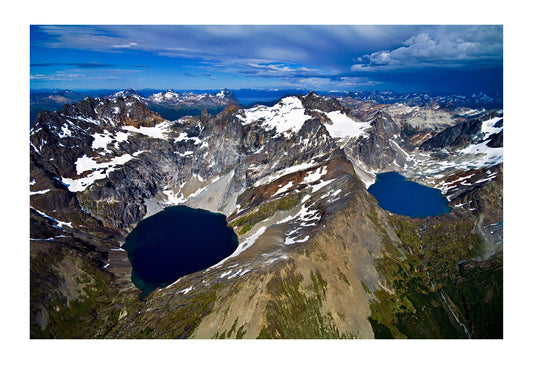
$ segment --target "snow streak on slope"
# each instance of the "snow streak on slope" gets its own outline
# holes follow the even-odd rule
[[[209,270],[217,267],[220,266],[228,260],[234,258],[253,245],[258,238],[264,233],[267,228],[263,226],[263,227],[259,228],[255,233],[248,237],[238,245],[237,249],[229,256],[212,266],[207,270]]]

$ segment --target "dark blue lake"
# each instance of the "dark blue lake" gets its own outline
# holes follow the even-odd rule
[[[398,173],[393,172],[382,173],[377,175],[375,183],[368,188],[368,191],[377,199],[379,206],[393,213],[413,217],[423,217],[434,216],[450,212],[450,208],[446,205],[447,201],[441,194],[440,190],[428,187],[408,180]]]
[[[224,215],[184,206],[169,207],[158,213],[141,221],[128,236],[123,247],[127,251],[132,267],[132,282],[142,290],[141,298],[145,297],[156,288],[168,286],[182,276],[202,270],[215,264],[233,253],[238,245],[238,239],[232,228],[228,226]]]

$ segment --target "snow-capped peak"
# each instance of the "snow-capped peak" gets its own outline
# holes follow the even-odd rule
[[[313,118],[305,113],[305,109],[300,99],[294,95],[290,97],[285,97],[272,107],[262,106],[257,106],[250,109],[243,110],[238,116],[244,124],[248,124],[262,120],[261,125],[268,130],[275,129],[277,133],[282,133],[288,136],[293,133],[298,132],[306,120]]]

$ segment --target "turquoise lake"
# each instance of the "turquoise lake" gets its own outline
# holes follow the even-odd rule
[[[396,172],[379,173],[376,177],[376,182],[367,189],[377,200],[380,207],[393,213],[413,217],[424,217],[441,215],[450,212],[450,208],[446,205],[447,201],[441,194],[440,190],[428,187],[408,180],[403,176]]]
[[[233,253],[238,245],[238,239],[232,228],[228,226],[224,215],[199,209],[195,209],[184,206],[169,207],[158,213],[141,221],[128,236],[122,247],[128,252],[128,256],[132,265],[132,281],[138,288],[142,290],[141,299],[145,297],[156,288],[167,286],[183,276],[202,270],[215,264]]]

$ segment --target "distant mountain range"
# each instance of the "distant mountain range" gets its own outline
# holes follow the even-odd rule
[[[235,103],[245,107],[250,107],[256,104],[267,105],[273,105],[284,96],[291,95],[306,94],[308,90],[288,89],[277,90],[269,89],[245,89],[213,91],[176,91],[171,89],[166,91],[150,89],[141,90],[127,89],[122,91],[110,90],[88,90],[84,91],[62,90],[34,90],[30,92],[30,123],[34,122],[38,113],[43,110],[56,111],[62,108],[64,104],[73,104],[87,97],[104,97],[113,99],[122,96],[130,96],[134,97],[154,111],[159,112],[165,119],[176,120],[185,115],[199,115],[204,108],[215,115],[230,103]],[[503,108],[503,96],[498,93],[491,95],[483,93],[477,93],[469,95],[438,95],[426,93],[397,93],[393,91],[324,92],[317,91],[325,97],[340,99],[342,104],[351,105],[362,102],[368,102],[378,104],[388,104],[401,103],[412,106],[424,106],[436,103],[442,107],[454,108],[461,107],[486,110],[499,109]]]
[[[150,108],[151,110],[156,111],[169,120],[176,120],[185,115],[200,115],[202,110],[206,109],[211,112],[216,113],[220,112],[224,107],[231,103],[238,103],[239,101],[231,91],[225,89],[216,93],[199,93],[191,91],[183,92],[177,92],[171,89],[163,92],[144,91],[140,92],[133,89],[128,89],[116,92],[112,92],[105,90],[101,91],[83,92],[68,91],[45,92],[35,92],[30,95],[31,122],[33,122],[38,113],[44,110],[55,111],[60,109],[66,104],[73,104],[87,97],[99,97],[113,99],[130,96],[135,98]]]
[[[340,97],[356,99],[362,101],[373,101],[380,104],[403,103],[407,105],[414,105],[423,106],[433,102],[437,103],[441,106],[456,107],[485,108],[490,110],[503,108],[503,96],[499,93],[492,95],[488,95],[482,92],[469,95],[447,94],[449,95],[437,95],[425,93],[397,93],[393,91],[362,91],[360,92],[350,92]]]

